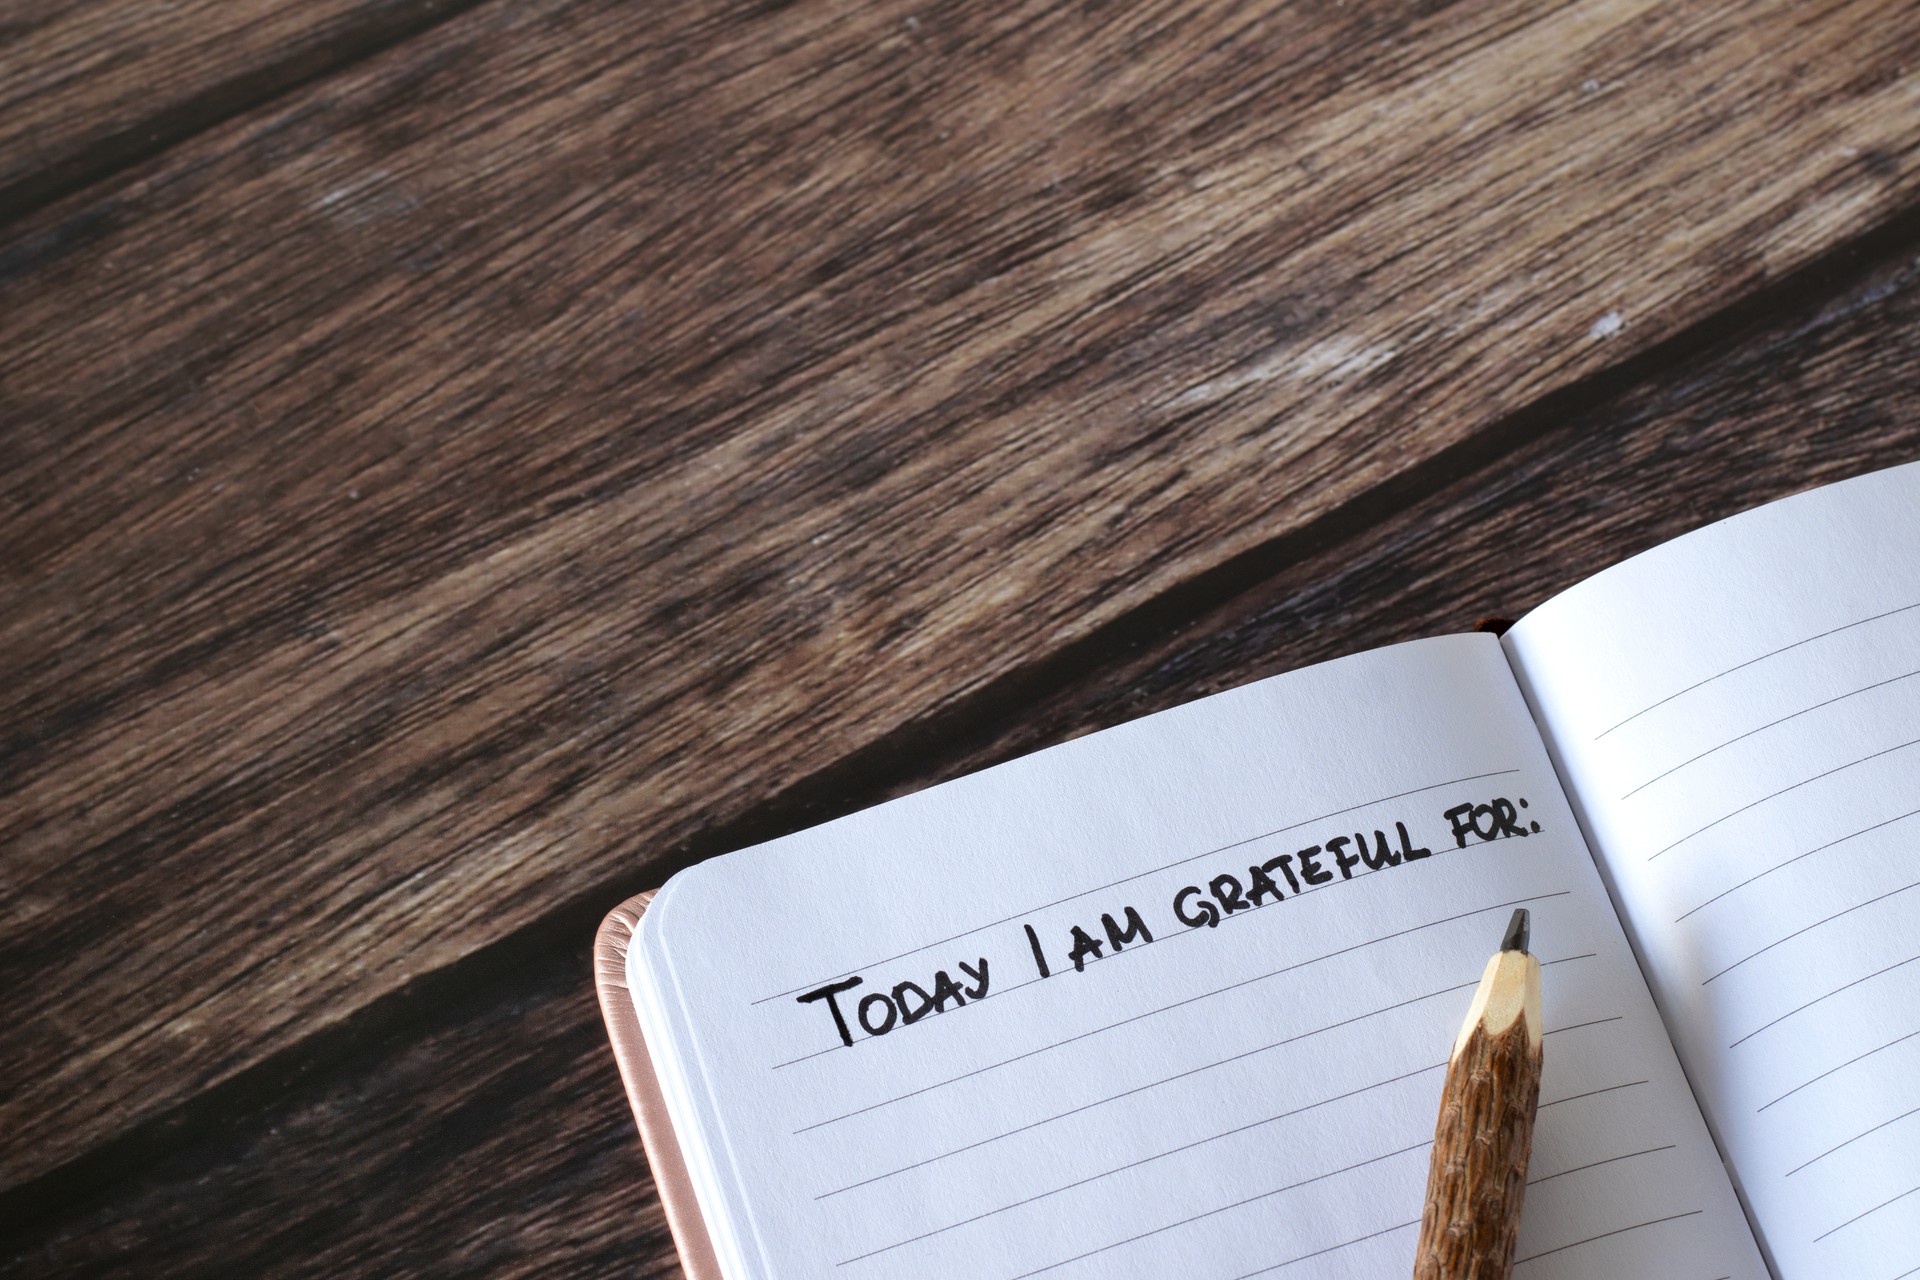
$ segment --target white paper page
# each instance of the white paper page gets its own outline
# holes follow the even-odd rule
[[[1529,906],[1545,971],[1546,1071],[1517,1275],[1526,1279],[1760,1280],[1759,1255],[1497,642],[1462,635],[1378,651],[1269,680],[1084,739],[683,873],[645,916],[629,967],[655,1061],[676,1060],[675,1127],[697,1151],[704,1208],[730,1242],[730,1274],[740,1277],[960,1277],[976,1280],[1126,1276],[1380,1277],[1409,1271],[1443,1066],[1479,974],[1515,905]],[[936,992],[939,972],[975,992],[984,960],[986,995],[904,1023],[889,993],[905,981]],[[1243,900],[1259,886],[1249,866],[1265,867],[1281,893],[1205,924],[1214,879],[1235,876]],[[845,1045],[826,1001],[795,997],[856,974],[862,983],[836,999],[854,1042]],[[1397,865],[1339,867],[1360,831],[1379,861],[1378,830]],[[1477,803],[1487,840],[1454,837],[1447,810]],[[1078,972],[1067,955],[1074,925],[1101,944]],[[1151,936],[1112,945],[1102,914],[1125,932],[1131,906]],[[1042,979],[1026,928],[1031,925],[1051,975]]]
[[[1604,572],[1542,606],[1508,633],[1507,645],[1566,772],[1682,1056],[1782,1280],[1920,1276],[1920,465],[1909,465],[1801,495],[1699,531]]]

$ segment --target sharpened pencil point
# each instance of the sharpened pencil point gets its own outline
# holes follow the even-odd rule
[[[1513,951],[1528,952],[1530,938],[1530,914],[1526,908],[1515,908],[1500,947],[1500,951]]]

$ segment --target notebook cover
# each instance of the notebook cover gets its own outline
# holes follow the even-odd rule
[[[723,1280],[715,1251],[695,1197],[678,1140],[674,1133],[632,1003],[626,977],[626,959],[635,929],[657,890],[647,890],[623,902],[606,917],[597,934],[595,948],[596,985],[603,1014],[617,1062],[684,1271],[689,1280]],[[1499,636],[1514,624],[1510,618],[1491,617],[1480,620],[1475,629]]]
[[[637,924],[657,891],[649,890],[620,903],[604,920],[596,936],[594,952],[595,981],[603,1017],[668,1224],[687,1280],[723,1280],[720,1266],[692,1187],[681,1147],[677,1141],[633,1005],[627,981],[627,956]]]

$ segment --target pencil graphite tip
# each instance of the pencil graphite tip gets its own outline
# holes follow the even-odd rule
[[[1530,939],[1530,914],[1526,908],[1516,908],[1511,917],[1499,950],[1528,952]]]

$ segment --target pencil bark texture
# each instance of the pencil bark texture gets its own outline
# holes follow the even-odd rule
[[[1413,1276],[1417,1280],[1506,1280],[1513,1268],[1542,1064],[1541,1051],[1522,1016],[1494,1035],[1477,1025],[1451,1062],[1445,1079]]]

